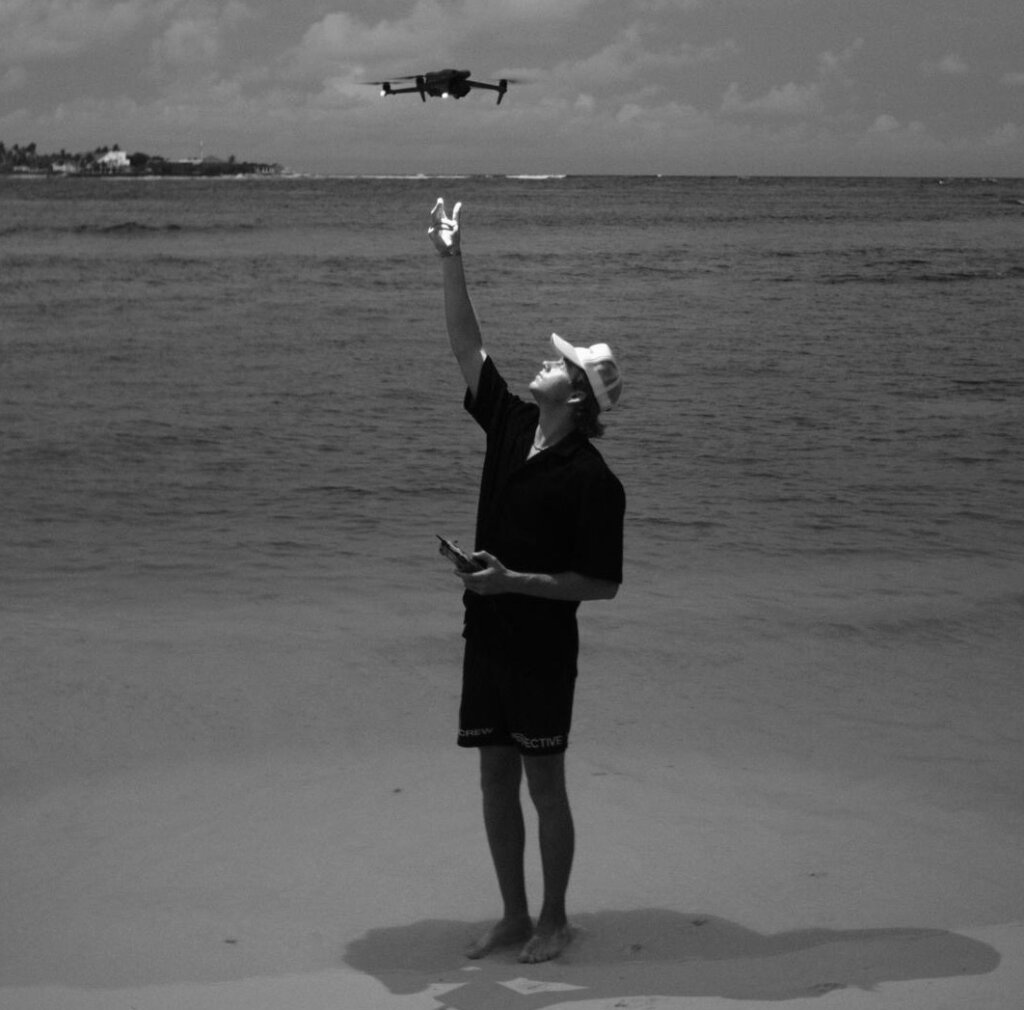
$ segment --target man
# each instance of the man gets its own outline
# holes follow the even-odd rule
[[[518,960],[531,964],[556,958],[572,939],[564,904],[575,845],[574,826],[566,789],[564,759],[570,726],[578,646],[576,611],[581,601],[614,598],[622,578],[623,488],[589,439],[603,432],[598,415],[616,405],[623,385],[608,345],[577,349],[553,333],[556,358],[545,363],[529,386],[533,404],[513,396],[483,346],[478,321],[467,291],[462,259],[459,203],[449,218],[440,198],[432,211],[429,234],[442,262],[446,322],[451,348],[468,386],[464,406],[488,435],[478,509],[474,558],[483,565],[480,571],[463,575],[466,639],[458,745],[479,748],[485,828],[504,906],[503,918],[467,951],[474,959],[502,946],[523,945]],[[524,772],[538,818],[544,897],[536,925],[529,914],[524,875],[525,830],[519,790]]]

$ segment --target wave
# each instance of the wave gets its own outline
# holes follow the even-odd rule
[[[436,174],[414,173],[409,174],[393,173],[374,173],[370,174],[292,174],[289,178],[298,179],[337,181],[347,182],[358,181],[407,181],[458,180],[474,178],[474,176],[467,174]]]
[[[818,283],[830,285],[851,284],[887,284],[930,283],[937,284],[985,281],[999,281],[1018,280],[1024,276],[1024,266],[1016,265],[1004,268],[996,267],[974,269],[905,271],[895,270],[876,272],[868,270],[825,275],[817,279]],[[793,280],[789,277],[776,280]]]
[[[94,234],[125,235],[170,232],[179,232],[183,230],[181,225],[177,224],[152,225],[134,221],[126,221],[108,225],[78,225],[71,229],[74,234]]]
[[[249,232],[255,229],[255,224],[245,222],[185,225],[173,222],[154,224],[131,220],[107,223],[70,224],[66,226],[47,225],[43,226],[20,225],[0,226],[0,238],[28,235],[50,237],[94,235],[118,237],[132,237],[146,235],[175,234],[193,233],[197,234]]]

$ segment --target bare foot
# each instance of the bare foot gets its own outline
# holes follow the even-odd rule
[[[522,950],[518,959],[520,963],[538,963],[554,959],[566,949],[573,937],[572,929],[567,923],[550,931],[538,929],[533,935]]]
[[[519,918],[501,920],[477,941],[470,945],[466,952],[466,956],[471,959],[478,959],[499,948],[518,945],[531,936],[533,928],[532,920],[527,916]]]

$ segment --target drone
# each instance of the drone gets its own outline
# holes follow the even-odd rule
[[[492,83],[470,80],[470,70],[445,69],[420,75],[412,75],[392,79],[398,81],[413,81],[413,85],[406,87],[393,87],[391,81],[365,82],[380,86],[380,96],[384,97],[406,93],[418,93],[422,101],[426,103],[427,96],[458,99],[466,96],[474,88],[495,91],[498,95],[496,104],[500,105],[510,83],[520,83],[512,79],[501,78],[497,83]]]

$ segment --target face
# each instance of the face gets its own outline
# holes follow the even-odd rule
[[[529,388],[535,399],[542,399],[549,402],[566,402],[573,392],[568,366],[563,358],[551,360],[544,361],[540,370],[530,384]]]

